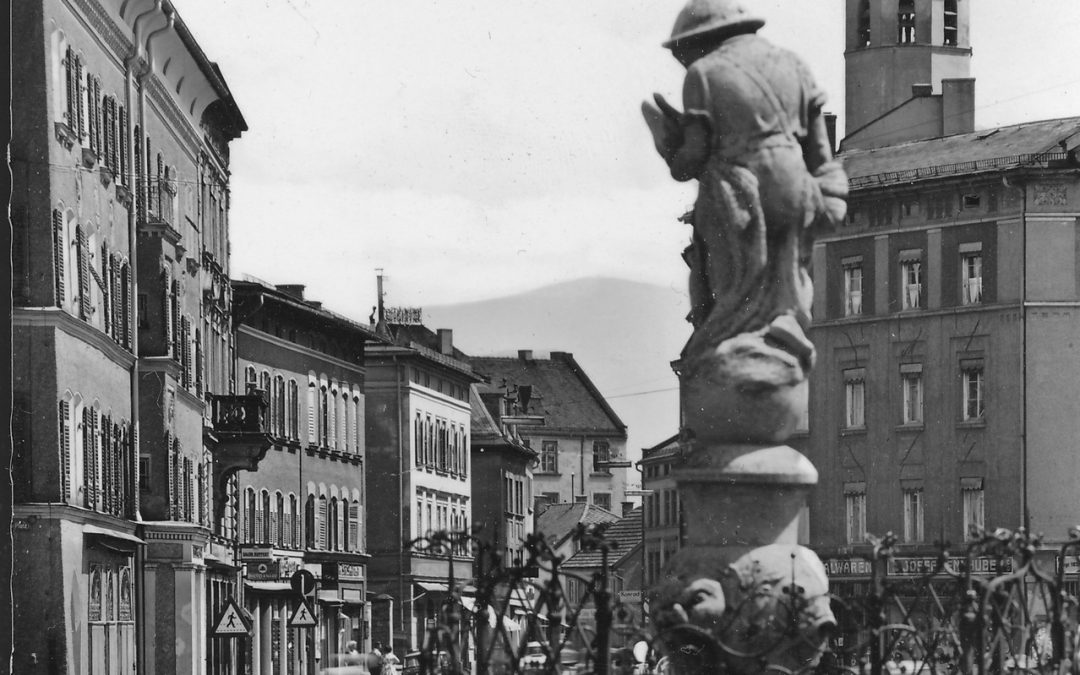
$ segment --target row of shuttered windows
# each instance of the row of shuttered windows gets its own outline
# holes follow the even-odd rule
[[[417,467],[425,467],[449,473],[456,476],[464,477],[468,475],[468,445],[464,426],[442,418],[418,411],[414,420],[414,454]]]
[[[179,439],[169,436],[166,441],[168,449],[167,465],[168,503],[168,516],[170,520],[194,523],[209,527],[211,523],[210,505],[211,475],[210,457],[205,452],[200,460],[185,453]]]
[[[271,493],[267,490],[257,491],[250,487],[245,490],[243,517],[243,536],[246,543],[272,545],[281,548],[358,552],[363,551],[363,511],[358,494],[354,491],[352,498],[309,494],[302,514],[295,494]]]
[[[317,379],[310,373],[307,396],[308,420],[307,439],[309,444],[359,455],[363,449],[364,427],[364,400],[350,384]],[[264,370],[260,374],[255,367],[250,365],[245,368],[245,380],[247,391],[262,390],[269,404],[269,424],[272,435],[295,442],[301,440],[300,420],[302,416],[298,383],[291,377],[287,382],[283,375]]]
[[[162,288],[163,338],[167,353],[172,359],[180,364],[180,374],[181,386],[199,395],[203,394],[203,364],[202,341],[199,329],[193,327],[193,320],[183,313],[181,302],[185,292],[183,284],[178,280],[173,278],[171,268],[167,267],[162,270]]]
[[[121,517],[133,516],[135,494],[133,488],[137,483],[137,468],[132,461],[134,442],[131,425],[125,420],[115,420],[109,415],[101,413],[96,407],[84,405],[79,396],[64,396],[58,403],[59,457],[61,468],[61,500],[66,503]]]

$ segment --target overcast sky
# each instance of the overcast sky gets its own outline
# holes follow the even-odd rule
[[[273,283],[307,283],[309,296],[340,312],[366,319],[375,296],[375,268],[385,268],[390,305],[435,305],[497,296],[583,276],[619,276],[683,289],[686,275],[679,256],[689,229],[675,220],[693,200],[694,186],[674,184],[654,150],[639,111],[639,102],[657,90],[677,102],[683,69],[658,45],[667,38],[681,0],[179,0],[179,11],[210,58],[218,62],[251,129],[232,145],[232,274],[250,273]],[[1080,3],[1076,0],[972,0],[973,74],[976,78],[976,124],[981,127],[1080,114]],[[843,0],[745,0],[768,20],[762,35],[803,55],[830,98],[830,110],[843,113]]]

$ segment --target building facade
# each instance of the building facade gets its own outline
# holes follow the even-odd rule
[[[246,391],[258,393],[269,401],[269,428],[274,444],[256,471],[239,473],[238,497],[240,506],[238,539],[245,567],[245,603],[254,620],[250,659],[252,672],[301,673],[346,651],[350,640],[367,649],[371,648],[367,597],[365,405],[365,343],[378,340],[366,324],[362,325],[323,309],[319,303],[305,300],[303,285],[271,285],[249,279],[232,282],[238,366]],[[318,623],[315,629],[292,628],[287,624],[299,601],[288,581],[301,568],[313,573],[319,584],[313,609]]]
[[[472,522],[472,463],[470,455],[471,419],[470,386],[478,380],[462,354],[454,348],[452,332],[444,328],[434,332],[417,323],[378,323],[379,331],[390,343],[373,345],[367,350],[366,415],[369,501],[374,505],[369,514],[369,587],[379,598],[372,608],[372,630],[377,641],[392,641],[397,654],[418,650],[447,597],[452,581],[459,584],[471,578],[473,559],[467,545],[440,555],[410,547],[409,542],[438,531],[468,531]]]
[[[642,571],[645,587],[657,586],[662,580],[662,571],[667,562],[682,547],[681,529],[682,518],[681,503],[671,470],[679,464],[683,455],[678,436],[674,436],[655,446],[643,449],[642,458],[637,464],[642,474],[643,499],[641,512],[642,522]]]
[[[791,439],[815,464],[821,477],[810,507],[810,540],[831,573],[834,593],[863,594],[871,574],[863,557],[872,547],[867,534],[895,533],[900,538],[899,561],[888,574],[903,576],[906,558],[916,561],[937,555],[936,541],[962,543],[974,527],[1023,527],[1045,534],[1050,544],[1063,542],[1076,512],[1075,480],[1080,468],[1069,441],[1080,431],[1074,392],[1080,369],[1080,354],[1071,338],[1080,326],[1080,268],[1076,255],[1080,220],[1080,117],[929,137],[909,123],[904,102],[874,122],[890,140],[883,144],[859,131],[840,148],[851,186],[848,223],[813,245],[815,312],[812,337],[819,356],[811,382],[808,432]],[[941,34],[916,30],[912,48],[931,66],[941,49],[954,55],[954,46],[928,42]],[[862,68],[866,57],[852,53],[851,37],[863,29],[850,10],[861,3],[850,2],[848,70]],[[923,96],[905,69],[885,71],[884,79],[907,77],[912,99]],[[966,3],[960,1],[957,28],[961,47],[966,46]],[[958,3],[944,2],[918,10],[947,11]],[[878,13],[888,13],[887,2],[870,3]],[[856,108],[865,93],[855,89]]]
[[[13,85],[12,194],[14,313],[15,474],[17,539],[15,670],[30,673],[38,662],[63,672],[191,673],[236,670],[236,652],[229,643],[208,639],[207,620],[237,588],[227,517],[214,517],[224,495],[211,484],[228,475],[216,457],[258,454],[258,408],[251,409],[254,425],[224,433],[211,443],[203,433],[214,428],[213,398],[233,407],[248,404],[232,395],[231,346],[227,272],[229,146],[247,127],[218,68],[208,60],[171,3],[96,0],[19,2],[13,9]]]
[[[555,351],[547,358],[536,358],[531,350],[521,350],[516,358],[488,357],[470,357],[469,361],[477,372],[493,385],[513,392],[527,387],[530,393],[524,413],[542,416],[543,426],[520,427],[518,431],[525,443],[539,454],[539,463],[533,473],[533,495],[545,497],[550,503],[573,502],[580,498],[607,510],[620,513],[627,498],[626,427],[570,353]]]

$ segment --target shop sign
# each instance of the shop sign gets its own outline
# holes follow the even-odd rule
[[[364,568],[362,565],[350,563],[323,563],[322,567],[321,576],[324,581],[353,580],[364,580]]]
[[[1066,575],[1075,575],[1080,574],[1080,556],[1075,555],[1059,556],[1056,557],[1057,571],[1062,572]]]
[[[826,569],[826,572],[829,577],[861,576],[870,576],[872,573],[872,562],[863,558],[854,556],[848,557],[827,558],[822,561]]]
[[[250,560],[245,562],[247,574],[247,578],[252,581],[273,581],[280,578],[280,571],[278,561],[272,560]]]
[[[938,556],[898,556],[888,559],[887,575],[897,577],[916,577],[934,573],[938,565]],[[971,573],[980,576],[996,576],[1012,572],[1014,568],[1012,558],[975,557],[971,561]],[[943,571],[954,574],[964,574],[969,560],[965,557],[948,557],[945,562]]]
[[[629,603],[640,603],[643,595],[643,591],[618,591],[617,597],[620,602]]]
[[[246,547],[241,549],[241,558],[244,560],[248,560],[271,559],[273,556],[273,549],[270,547]]]
[[[280,570],[280,578],[291,578],[292,575],[301,568],[301,562],[299,559],[286,557],[277,560]]]

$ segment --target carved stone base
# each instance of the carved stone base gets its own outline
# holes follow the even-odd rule
[[[817,481],[817,472],[804,455],[785,445],[717,445],[695,448],[673,474],[678,486],[686,529],[685,546],[666,564],[664,583],[653,591],[653,621],[660,631],[670,657],[679,673],[717,672],[762,673],[766,664],[796,670],[813,664],[824,641],[824,631],[834,624],[828,598],[828,582],[823,565],[812,551],[798,544],[800,518],[811,490]]]

